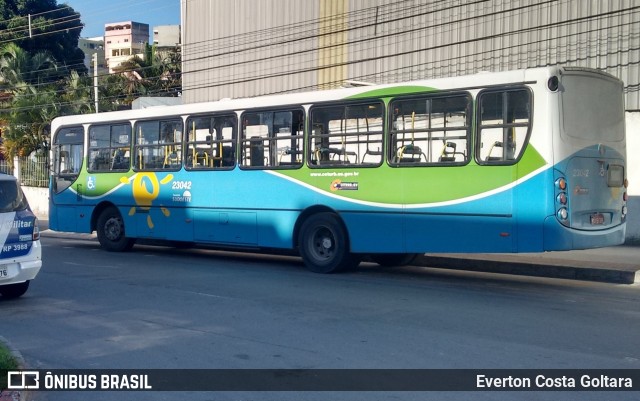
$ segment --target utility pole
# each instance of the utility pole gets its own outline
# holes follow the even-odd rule
[[[93,58],[93,70],[94,90],[95,113],[99,112],[98,90],[98,56],[97,52],[95,53],[94,53],[92,58]]]

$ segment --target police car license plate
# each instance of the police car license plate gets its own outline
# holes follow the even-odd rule
[[[5,268],[0,268],[0,278],[4,278],[8,277],[8,268],[4,267]]]
[[[590,219],[592,225],[603,225],[605,221],[604,216],[603,214],[599,213],[593,213],[595,214],[591,214]]]

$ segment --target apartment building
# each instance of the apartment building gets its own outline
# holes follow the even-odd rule
[[[153,26],[153,44],[159,49],[174,49],[179,48],[181,41],[181,29],[180,25],[162,25],[158,26]]]
[[[105,59],[110,73],[114,71],[114,68],[136,55],[143,57],[145,45],[149,43],[149,25],[142,23],[130,21],[125,22],[111,23],[105,25],[105,34],[104,38],[105,44]]]
[[[83,52],[85,56],[84,63],[89,72],[93,72],[93,60],[94,54],[97,54],[98,64],[98,73],[102,74],[106,72],[107,70],[105,58],[104,43],[104,37],[94,37],[92,38],[79,38],[78,46]]]

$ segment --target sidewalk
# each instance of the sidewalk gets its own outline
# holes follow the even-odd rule
[[[640,283],[640,246],[623,245],[619,246],[593,249],[556,252],[509,254],[427,254],[421,257],[416,261],[415,265],[449,269],[460,269],[474,271],[579,280],[626,284],[635,284]]]
[[[555,278],[626,284],[635,284],[640,283],[640,245],[622,245],[620,246],[585,250],[539,253],[501,254],[426,254],[418,258],[413,264],[419,266],[448,269]],[[48,220],[40,219],[41,236],[46,236],[90,240],[96,240],[96,234],[82,234],[55,232],[48,229]]]

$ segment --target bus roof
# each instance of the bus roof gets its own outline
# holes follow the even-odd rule
[[[460,89],[477,89],[488,86],[512,83],[534,82],[539,79],[560,73],[563,67],[541,67],[543,68],[526,69],[501,72],[481,72],[471,75],[423,80],[419,80],[408,82],[336,89],[260,96],[249,98],[225,99],[216,101],[178,105],[152,107],[144,109],[130,110],[58,117],[52,121],[52,128],[54,132],[60,126],[151,118],[166,115],[189,115],[215,112],[243,110],[249,108],[257,108],[292,105],[303,105],[329,101],[355,99],[390,97],[399,94]]]

